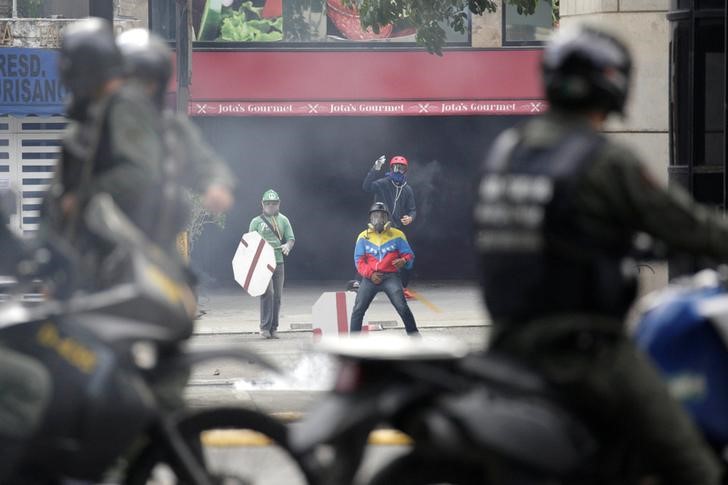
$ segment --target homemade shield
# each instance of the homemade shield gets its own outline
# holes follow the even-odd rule
[[[232,261],[232,265],[235,279],[250,295],[255,297],[263,294],[266,290],[276,266],[275,254],[273,248],[256,232],[250,232],[243,235]]]

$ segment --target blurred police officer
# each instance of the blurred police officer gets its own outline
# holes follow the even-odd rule
[[[167,248],[172,245],[178,232],[184,229],[189,216],[188,197],[181,189],[185,187],[201,194],[204,208],[215,213],[225,212],[233,203],[232,189],[235,181],[226,165],[202,138],[198,130],[186,116],[165,108],[165,94],[172,72],[172,53],[162,39],[145,29],[134,29],[120,34],[116,41],[123,57],[127,79],[140,85],[152,101],[153,106],[161,116],[164,149],[163,164],[163,183],[159,199],[152,203],[158,205],[158,217],[153,221],[147,221],[146,232],[163,247]]]
[[[46,228],[64,236],[78,244],[86,261],[92,267],[91,259],[98,258],[101,243],[86,231],[83,222],[83,213],[87,203],[95,194],[108,193],[124,213],[138,226],[144,228],[144,222],[157,216],[148,210],[148,200],[156,196],[162,180],[163,147],[159,114],[150,103],[146,94],[137,84],[124,81],[122,58],[116,43],[111,24],[99,18],[88,18],[70,24],[63,30],[61,42],[60,67],[61,79],[69,92],[68,115],[72,120],[64,137],[62,155],[54,182],[47,198]]]
[[[635,266],[626,259],[637,231],[649,233],[676,249],[722,258],[728,257],[728,226],[719,216],[696,204],[683,190],[667,191],[654,182],[633,152],[600,134],[609,113],[623,113],[630,82],[631,60],[628,50],[616,38],[588,27],[559,33],[544,52],[541,69],[551,111],[501,135],[484,163],[475,216],[476,244],[481,256],[483,289],[488,310],[495,322],[492,346],[540,369],[603,434],[616,433],[636,445],[665,484],[719,484],[720,467],[689,419],[669,394],[656,371],[623,334],[623,319],[636,294]]]

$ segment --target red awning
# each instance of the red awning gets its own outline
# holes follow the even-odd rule
[[[198,52],[193,53],[193,73],[188,114],[195,116],[311,116],[323,115],[374,116],[479,115],[534,114],[544,110],[539,72],[540,50],[533,49],[470,50],[446,51],[442,58],[420,51],[230,51]]]

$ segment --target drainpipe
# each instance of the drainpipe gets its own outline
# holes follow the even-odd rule
[[[191,65],[192,39],[192,0],[176,0],[177,33],[176,39],[177,91],[177,111],[187,114],[189,98],[189,88],[191,81],[192,70]]]

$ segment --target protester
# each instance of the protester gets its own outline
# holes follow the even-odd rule
[[[376,294],[382,291],[386,294],[404,323],[407,334],[413,336],[419,335],[415,320],[404,295],[400,273],[402,269],[413,267],[414,255],[404,234],[400,230],[393,227],[387,206],[381,202],[375,202],[370,209],[368,228],[360,233],[357,239],[354,256],[355,266],[362,279],[356,298],[350,321],[350,329],[352,333],[361,331],[363,318]]]
[[[407,174],[409,167],[409,161],[404,157],[399,155],[392,157],[389,163],[390,171],[381,176],[381,170],[387,158],[383,155],[374,162],[373,167],[367,174],[362,185],[363,191],[374,194],[374,201],[383,202],[391,211],[391,226],[400,230],[414,222],[416,215],[416,208],[414,192],[407,180]],[[400,273],[404,290],[405,298],[410,299],[414,297],[408,289],[410,273],[409,269],[403,269]]]
[[[271,189],[266,191],[262,197],[262,214],[252,219],[249,228],[249,232],[257,232],[274,248],[276,260],[276,268],[266,291],[261,297],[260,304],[260,335],[266,339],[278,339],[279,318],[285,275],[284,265],[285,259],[290,253],[295,243],[295,237],[289,219],[280,212],[280,199],[278,193]]]

